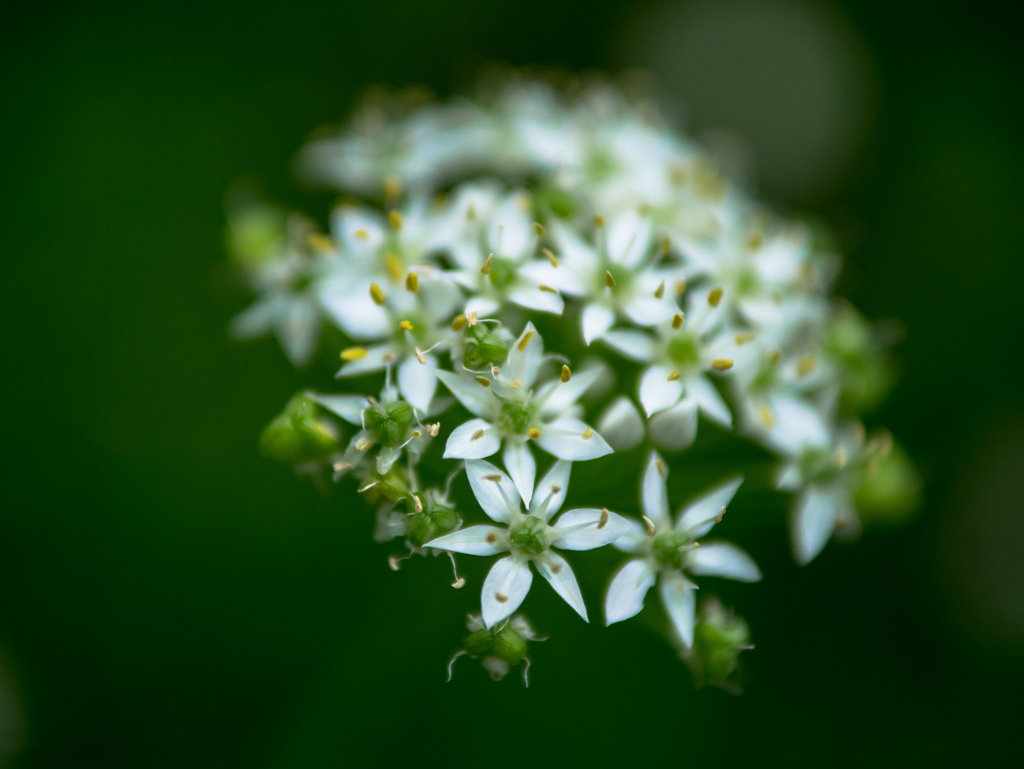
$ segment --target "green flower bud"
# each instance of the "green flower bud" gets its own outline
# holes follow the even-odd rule
[[[523,523],[512,530],[510,537],[511,542],[518,547],[534,555],[538,555],[547,549],[548,543],[545,533],[547,526],[545,522],[536,516],[528,516]]]
[[[285,211],[277,207],[261,203],[244,208],[231,216],[225,234],[226,245],[231,256],[235,261],[245,267],[254,267],[273,258],[285,249],[287,238],[287,217]]]
[[[503,403],[501,410],[501,426],[512,432],[525,435],[537,413],[536,407],[525,407],[516,403]]]
[[[575,199],[570,192],[560,187],[552,186],[547,186],[540,189],[533,197],[536,215],[539,220],[543,218],[546,208],[550,210],[552,214],[563,219],[570,219],[576,212],[578,207]]]
[[[890,444],[887,451],[880,451],[869,457],[865,464],[865,481],[855,494],[855,504],[861,519],[868,523],[885,523],[896,524],[905,522],[917,507],[921,484],[920,478],[909,458],[900,446]]]
[[[750,648],[748,627],[742,619],[724,611],[718,601],[708,601],[701,608],[700,617],[695,626],[694,635],[694,646],[695,660],[700,674],[706,683],[715,684],[723,682],[735,672],[739,663],[739,654],[744,650]]]
[[[453,510],[438,504],[431,499],[421,497],[423,504],[423,511],[406,516],[406,537],[415,547],[420,547],[434,539],[455,529],[458,524],[458,516]]]
[[[493,644],[491,655],[511,665],[516,665],[526,657],[528,646],[527,642],[510,624],[506,624],[501,630],[494,635]]]
[[[492,283],[497,290],[502,290],[510,286],[515,279],[518,269],[518,265],[513,261],[509,259],[495,256],[492,260],[489,272],[489,277]]]
[[[375,404],[367,409],[364,413],[364,422],[367,428],[374,432],[380,445],[387,447],[394,447],[400,445],[405,439],[414,418],[414,411],[411,405],[403,401],[397,401],[387,404]]]
[[[470,327],[465,338],[467,346],[464,355],[463,364],[467,369],[478,370],[495,365],[502,365],[508,357],[508,348],[504,340],[500,337],[487,331],[481,323]]]
[[[481,628],[474,632],[463,641],[464,648],[469,655],[476,656],[486,656],[490,654],[493,647],[494,635],[489,629]]]
[[[395,468],[386,475],[382,476],[374,474],[370,477],[379,481],[363,493],[364,499],[371,504],[376,504],[386,502],[394,503],[409,497],[410,491],[405,479],[400,470]],[[363,484],[370,483],[369,477]]]
[[[262,453],[273,459],[291,464],[324,459],[339,449],[338,437],[331,423],[324,419],[318,406],[300,392],[290,400],[283,411],[266,426],[260,435],[259,444]]]

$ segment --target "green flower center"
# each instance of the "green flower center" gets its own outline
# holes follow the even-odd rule
[[[364,421],[367,428],[373,431],[381,445],[387,447],[393,447],[399,445],[404,439],[414,418],[414,413],[411,405],[403,401],[397,401],[387,404],[376,404],[364,412]]]
[[[517,274],[518,264],[514,261],[510,259],[502,257],[493,257],[491,265],[489,275],[490,280],[497,290],[502,291],[511,285],[514,281]]]
[[[511,532],[510,540],[517,547],[533,555],[539,555],[548,548],[548,542],[545,533],[548,525],[537,516],[529,516]]]
[[[503,403],[501,410],[500,426],[506,431],[518,434],[525,434],[536,416],[538,409],[534,406],[527,406],[516,403]]]
[[[679,549],[684,545],[689,543],[689,539],[684,533],[667,533],[656,536],[652,544],[652,552],[659,563],[667,568],[678,570],[682,567],[683,554]]]
[[[683,333],[672,336],[667,345],[667,352],[672,361],[682,367],[690,367],[698,365],[700,361],[700,344],[692,333]]]

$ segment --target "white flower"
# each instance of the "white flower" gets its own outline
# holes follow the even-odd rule
[[[503,368],[493,367],[487,376],[471,377],[441,370],[438,376],[466,408],[477,417],[456,428],[448,438],[444,454],[446,458],[479,459],[493,455],[504,445],[503,460],[525,503],[529,505],[537,466],[528,444],[533,441],[542,449],[558,458],[573,461],[593,459],[613,452],[599,434],[576,417],[575,403],[600,374],[599,370],[586,371],[574,376],[564,367],[562,376],[537,388],[533,387],[543,360],[543,341],[531,322],[512,346]]]
[[[472,526],[433,540],[428,546],[471,555],[493,555],[504,552],[511,553],[493,565],[483,585],[481,600],[483,620],[487,627],[492,627],[516,611],[526,597],[532,582],[531,562],[556,591],[583,619],[588,621],[587,612],[571,567],[552,547],[567,550],[588,550],[611,543],[627,531],[630,524],[620,516],[605,509],[588,508],[569,511],[551,525],[551,520],[564,502],[572,462],[558,460],[537,487],[533,505],[523,514],[516,487],[508,476],[486,461],[474,460],[466,463],[466,472],[475,495],[484,512],[494,521],[506,526],[480,525]]]
[[[553,235],[559,249],[558,261],[576,277],[576,286],[565,280],[561,288],[565,293],[580,297],[585,305],[581,314],[582,336],[588,345],[607,331],[620,315],[641,326],[652,326],[672,317],[678,310],[675,302],[676,286],[683,276],[678,268],[652,265],[661,254],[652,252],[651,225],[649,219],[632,210],[616,217],[607,227],[599,216],[596,228],[596,245],[589,244],[573,228],[558,222],[552,224]]]
[[[627,451],[638,445],[643,440],[645,432],[643,420],[632,400],[625,396],[620,395],[607,407],[598,421],[598,429],[602,435],[613,449],[620,452]]]
[[[676,630],[686,646],[692,646],[696,586],[687,575],[719,576],[749,582],[760,580],[761,575],[756,565],[745,552],[725,541],[698,545],[697,540],[706,535],[721,516],[742,482],[742,477],[735,478],[717,487],[681,510],[673,523],[669,515],[666,485],[667,469],[662,459],[653,451],[646,465],[641,484],[641,501],[645,523],[631,522],[630,530],[614,543],[617,548],[637,556],[620,568],[610,584],[605,603],[606,620],[609,625],[629,618],[642,611],[645,594],[658,580],[662,602]]]

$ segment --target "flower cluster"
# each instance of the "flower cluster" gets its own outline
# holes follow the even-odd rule
[[[670,637],[703,681],[726,682],[748,640],[746,624],[711,599],[697,609],[697,578],[762,579],[753,559],[733,544],[703,540],[742,487],[739,473],[709,472],[701,494],[671,517],[666,484],[670,464],[683,468],[702,421],[738,442],[754,443],[776,467],[777,490],[792,494],[791,533],[794,555],[803,564],[818,556],[834,533],[856,534],[861,500],[876,509],[906,507],[913,499],[915,475],[887,432],[868,434],[857,416],[878,401],[891,377],[884,347],[856,311],[828,295],[838,259],[818,246],[808,226],[778,218],[721,175],[711,157],[664,126],[654,108],[603,82],[561,90],[539,81],[513,79],[472,99],[425,105],[408,93],[378,94],[339,132],[320,136],[303,150],[299,165],[311,179],[347,193],[323,231],[301,214],[253,199],[229,206],[229,245],[257,298],[231,325],[241,339],[272,331],[295,366],[306,366],[319,354],[340,355],[342,394],[303,392],[268,426],[260,442],[266,453],[309,474],[354,479],[366,503],[377,509],[377,540],[403,540],[407,554],[494,556],[462,653],[479,658],[498,677],[523,659],[534,631],[518,612],[537,572],[584,621],[590,616],[574,572],[562,553],[610,546],[630,555],[610,580],[603,606],[607,625],[639,614],[647,591],[657,583]],[[615,511],[598,503],[562,512],[574,463],[594,461],[619,484],[640,483],[640,508]],[[639,480],[624,479],[616,457],[639,449],[645,459]],[[456,502],[463,468],[473,496]]]

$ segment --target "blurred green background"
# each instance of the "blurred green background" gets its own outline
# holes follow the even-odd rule
[[[652,761],[730,765],[972,765],[1019,753],[1024,669],[1024,403],[1020,296],[1024,295],[1024,52],[1012,3],[850,2],[693,3],[382,0],[378,2],[49,4],[22,7],[2,28],[5,366],[4,503],[0,521],[0,764],[29,767],[274,767],[417,763],[448,766]],[[720,593],[749,619],[757,649],[745,656],[747,692],[736,698],[714,688],[697,691],[671,650],[639,623],[583,627],[549,591],[535,590],[526,609],[553,641],[535,646],[529,691],[514,674],[498,685],[466,660],[447,685],[443,667],[479,594],[447,589],[443,561],[416,558],[395,575],[385,565],[392,548],[371,542],[372,517],[345,492],[328,497],[256,453],[258,430],[301,385],[331,386],[329,372],[292,371],[273,340],[243,346],[227,339],[226,323],[246,302],[223,263],[223,192],[240,174],[253,173],[271,196],[323,213],[329,197],[303,188],[288,171],[295,152],[314,127],[339,120],[369,83],[426,83],[443,96],[467,83],[490,60],[611,70],[652,67],[683,121],[712,145],[731,148],[737,171],[780,209],[815,215],[830,226],[849,255],[838,289],[870,317],[901,319],[900,384],[869,424],[885,423],[902,439],[927,479],[923,505],[910,526],[872,529],[854,546],[833,543],[804,570],[792,565],[779,511],[759,517],[755,505],[731,533],[760,562],[765,582]],[[582,584],[594,616],[603,584]]]

